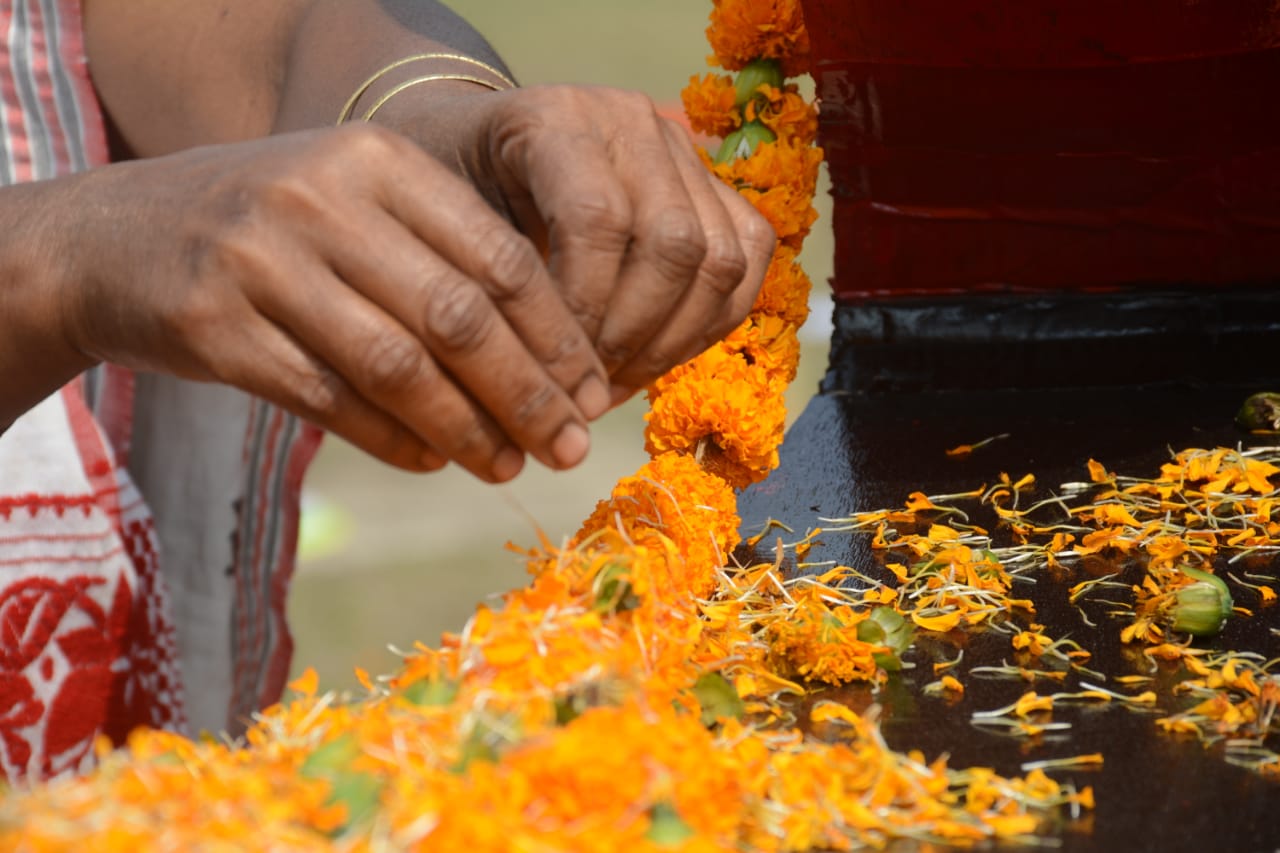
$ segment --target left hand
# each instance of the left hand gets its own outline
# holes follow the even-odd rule
[[[543,249],[562,296],[590,338],[611,377],[616,403],[728,334],[747,316],[759,289],[774,246],[774,234],[764,217],[702,166],[685,129],[659,116],[647,96],[608,88],[556,86],[436,98],[418,115],[410,96],[391,102],[378,118],[420,142],[428,151],[463,172],[492,203]]]

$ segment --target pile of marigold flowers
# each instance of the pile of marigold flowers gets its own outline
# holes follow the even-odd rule
[[[973,555],[961,531],[921,553],[954,564],[971,594],[928,583],[845,589],[856,572],[836,567],[823,576],[785,579],[780,564],[733,566],[739,524],[734,490],[761,479],[776,466],[784,421],[782,392],[795,373],[809,284],[795,257],[815,215],[811,204],[821,152],[814,147],[816,111],[785,78],[808,68],[808,44],[797,0],[716,0],[708,34],[724,73],[693,79],[684,97],[694,129],[726,138],[709,168],[758,206],[775,227],[780,243],[753,314],[727,339],[653,385],[646,440],[653,460],[620,483],[564,548],[545,543],[527,554],[533,580],[492,607],[482,604],[460,633],[414,649],[397,675],[376,680],[361,672],[366,694],[353,698],[319,692],[312,672],[294,682],[287,700],[259,714],[242,743],[140,730],[118,752],[102,746],[98,771],[0,797],[0,847],[29,850],[121,849],[255,849],[584,851],[852,849],[908,839],[959,844],[1029,839],[1049,816],[1092,806],[1092,792],[1057,783],[1037,767],[1021,778],[1005,778],[988,769],[952,770],[942,758],[892,751],[882,739],[874,718],[830,701],[797,703],[813,683],[879,682],[899,666],[912,633],[989,622],[1008,587],[1007,570]]]

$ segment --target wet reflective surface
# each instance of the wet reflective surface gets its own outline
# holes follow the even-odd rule
[[[900,505],[916,489],[932,495],[972,490],[1007,473],[1015,478],[1034,472],[1041,496],[1065,482],[1088,480],[1086,462],[1092,457],[1118,473],[1154,477],[1173,449],[1275,443],[1241,432],[1231,422],[1238,406],[1257,386],[1197,386],[1173,384],[1085,389],[930,391],[892,393],[830,392],[814,398],[783,444],[781,468],[739,500],[744,532],[754,532],[771,517],[801,532],[823,523],[817,519]],[[1042,694],[1080,689],[1074,675],[1063,685],[961,676],[967,691],[958,702],[920,694],[920,686],[934,679],[931,661],[954,658],[958,647],[965,647],[964,666],[1000,664],[1012,655],[1007,635],[989,633],[920,641],[914,659],[918,666],[896,677],[874,694],[864,688],[825,692],[821,698],[841,698],[857,709],[880,704],[886,738],[897,749],[921,748],[929,758],[949,752],[953,767],[990,766],[1004,774],[1019,773],[1022,762],[1103,752],[1106,764],[1099,770],[1054,771],[1053,777],[1095,787],[1097,809],[1078,823],[1054,831],[1067,851],[1180,850],[1280,851],[1280,785],[1228,764],[1194,740],[1163,734],[1153,723],[1158,714],[1142,714],[1114,705],[1055,708],[1052,719],[1074,724],[1070,732],[1049,732],[1039,741],[1009,738],[973,728],[969,715],[1010,703],[1030,688]],[[1085,575],[1054,578],[1039,573],[1037,584],[1015,583],[1016,596],[1032,598],[1049,637],[1070,636],[1095,654],[1087,666],[1110,675],[1154,674],[1167,685],[1174,671],[1151,673],[1145,659],[1118,643],[1119,622],[1109,622],[1102,604],[1086,609],[1098,627],[1090,628],[1066,601],[1066,590]],[[1280,640],[1268,630],[1280,626],[1280,607],[1258,608],[1256,596],[1233,587],[1237,604],[1256,609],[1254,618],[1232,617],[1222,635],[1196,645],[1280,655]],[[822,534],[806,559],[844,563],[874,576],[882,571],[867,534]],[[944,450],[1002,433],[1011,434],[963,459],[946,457]],[[1000,536],[995,516],[972,500],[963,504],[974,522]],[[1280,564],[1262,565],[1250,570],[1280,574]],[[1166,713],[1174,707],[1163,690],[1160,702]],[[1092,565],[1089,573],[1105,573],[1109,567]]]

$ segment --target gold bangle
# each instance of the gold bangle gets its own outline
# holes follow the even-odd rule
[[[434,74],[411,79],[396,86],[379,98],[361,117],[361,121],[370,121],[376,112],[395,96],[407,89],[422,83],[446,80],[455,80],[475,83],[496,91],[503,88],[491,82],[474,76],[456,74]]]
[[[424,53],[401,58],[376,71],[360,85],[345,103],[340,113],[337,124],[341,124],[350,119],[356,103],[377,81],[392,71],[413,62],[438,59],[460,62],[483,69],[491,74],[509,88],[514,88],[518,85],[512,79],[496,68],[471,57],[459,54],[441,53]],[[496,90],[500,87],[470,76],[442,77],[438,79],[462,79],[480,83]],[[381,100],[366,117],[382,105]]]

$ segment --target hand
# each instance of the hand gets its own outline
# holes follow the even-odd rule
[[[464,96],[417,106],[408,93],[389,103],[380,117],[433,151],[442,161],[456,163],[486,196],[547,253],[550,271],[571,311],[591,339],[612,380],[616,402],[728,334],[746,317],[760,286],[774,246],[774,236],[766,221],[739,194],[713,177],[699,161],[685,130],[658,116],[647,96],[591,87],[536,87],[528,89]]]
[[[71,243],[60,254],[65,334],[77,349],[99,359],[239,386],[322,425],[389,463],[411,470],[434,470],[452,458],[485,480],[503,481],[518,473],[526,451],[553,468],[575,465],[587,452],[586,422],[609,407],[605,376],[588,339],[558,295],[536,249],[462,180],[407,140],[381,128],[363,126],[282,136],[114,166],[71,179],[71,198],[56,206]]]

